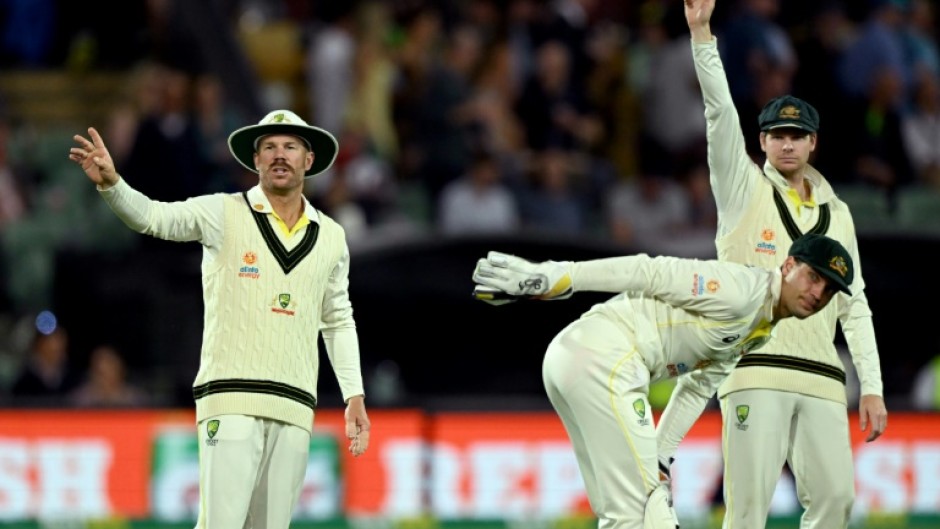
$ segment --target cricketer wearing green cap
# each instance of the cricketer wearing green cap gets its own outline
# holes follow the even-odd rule
[[[819,127],[819,115],[817,111],[812,105],[801,99],[790,95],[785,95],[773,99],[764,106],[758,118],[760,130],[765,132],[776,129],[787,128],[799,129],[811,133],[816,133]]]
[[[771,341],[777,326],[791,320],[810,319],[846,294],[854,276],[854,264],[848,249],[824,235],[808,234],[796,240],[781,265],[773,270],[726,261],[689,259],[641,254],[582,261],[533,261],[494,251],[479,259],[473,273],[474,298],[496,306],[521,300],[563,300],[585,291],[617,293],[605,302],[596,304],[559,332],[547,347],[542,363],[542,376],[547,396],[560,417],[570,438],[599,527],[673,529],[678,525],[669,494],[670,465],[681,442],[721,383],[741,363],[751,358],[766,361],[759,348]],[[655,426],[648,413],[650,384],[667,379],[677,380],[664,412]]]
[[[837,241],[821,235],[809,233],[801,237],[794,242],[789,251],[789,255],[809,265],[828,280],[834,289],[851,295],[850,285],[854,278],[854,267],[852,258],[844,247]]]
[[[690,32],[692,55],[705,106],[710,181],[718,211],[716,246],[718,259],[767,268],[775,266],[791,257],[806,263],[838,290],[833,302],[811,319],[781,321],[770,341],[756,354],[747,354],[717,390],[723,413],[724,488],[725,512],[724,527],[764,527],[781,468],[789,463],[805,510],[801,525],[803,529],[846,529],[855,497],[854,465],[849,433],[845,368],[833,340],[840,326],[859,379],[859,423],[869,442],[881,436],[887,425],[879,353],[863,278],[852,212],[826,179],[810,162],[817,148],[821,115],[808,100],[789,94],[766,101],[758,118],[760,152],[749,152],[719,52],[719,40],[712,33],[709,25],[717,0],[685,0],[684,9]],[[840,244],[840,248],[821,243],[817,236],[826,236]],[[750,410],[743,420],[735,412],[738,408]]]

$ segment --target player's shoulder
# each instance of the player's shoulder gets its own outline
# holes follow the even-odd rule
[[[764,297],[771,284],[770,280],[774,273],[774,269],[767,268],[755,265],[729,261],[716,261],[714,282],[710,287],[716,294],[721,293],[729,302],[729,306],[736,307],[742,313],[748,313],[753,310],[755,303],[759,304]]]
[[[346,235],[345,230],[341,224],[338,221],[322,210],[318,208],[313,208],[313,216],[310,220],[318,224],[321,233],[333,232],[343,239]]]
[[[332,217],[327,213],[323,210],[318,208],[313,208],[313,213],[315,218],[310,219],[318,222],[321,226],[327,225],[331,228],[335,227],[342,228],[338,221]]]
[[[702,271],[715,278],[719,288],[721,284],[727,285],[731,291],[738,292],[752,290],[759,284],[765,282],[770,270],[756,265],[724,260],[707,260],[707,267]],[[716,293],[719,289],[713,289]]]

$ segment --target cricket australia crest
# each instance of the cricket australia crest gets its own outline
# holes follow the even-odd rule
[[[218,432],[220,424],[220,420],[214,419],[207,422],[206,427],[206,431],[208,438],[205,443],[209,446],[214,446],[218,444],[218,440],[214,438]]]
[[[745,431],[748,429],[748,425],[745,424],[749,414],[749,405],[740,405],[735,408],[737,421],[736,427],[740,430]]]

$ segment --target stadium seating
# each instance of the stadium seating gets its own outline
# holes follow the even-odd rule
[[[908,233],[927,234],[933,234],[940,235],[940,190],[925,186],[912,186],[899,191],[896,198],[896,209],[897,227]]]

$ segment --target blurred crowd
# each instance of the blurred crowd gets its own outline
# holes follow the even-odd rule
[[[450,236],[531,232],[559,237],[604,239],[627,248],[703,258],[712,255],[716,218],[706,159],[703,111],[681,1],[525,0],[220,0],[212,2],[221,20],[193,21],[179,0],[80,3],[52,0],[0,1],[0,70],[13,71],[54,69],[122,72],[127,83],[110,105],[106,122],[80,124],[101,129],[120,172],[153,199],[172,201],[204,193],[239,191],[257,181],[234,161],[225,142],[232,130],[256,122],[268,109],[289,108],[338,137],[341,149],[333,170],[309,183],[308,199],[344,225],[353,248],[393,234],[428,233]],[[780,0],[719,0],[713,26],[750,150],[761,161],[756,117],[766,100],[790,92],[816,105],[822,117],[815,166],[846,196],[865,196],[884,206],[883,217],[855,214],[881,224],[905,217],[907,197],[940,205],[940,55],[936,6],[932,0],[887,0],[791,2]],[[55,253],[69,247],[119,253],[148,243],[120,225],[66,158],[71,137],[41,137],[9,106],[0,109],[0,235],[3,244],[1,312],[20,316],[49,306]],[[36,368],[33,378],[14,382],[13,366],[6,369],[12,387],[40,388],[50,380],[83,402],[141,402],[141,392],[100,389],[121,371],[120,352],[104,343],[88,355],[86,387],[68,385],[66,376],[43,373],[39,350],[62,349],[65,338],[54,334],[18,343],[36,355],[5,363]],[[243,103],[250,87],[231,85],[212,63],[200,32],[226,34],[240,44],[244,60],[256,74],[257,109]],[[118,25],[87,14],[86,7],[119,19]],[[913,217],[913,224],[930,224],[929,218]]]

